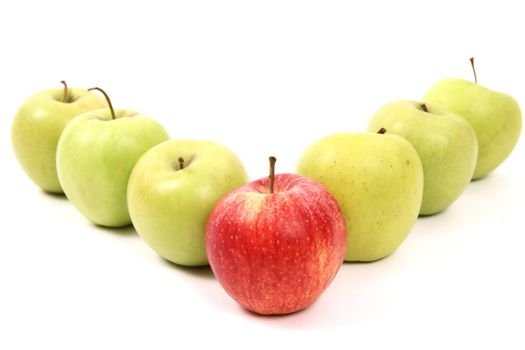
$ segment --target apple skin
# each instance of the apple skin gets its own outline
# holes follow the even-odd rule
[[[428,104],[424,104],[425,111],[421,103],[414,101],[394,101],[383,106],[375,114],[368,126],[368,131],[377,131],[383,126],[389,134],[394,134],[404,137],[414,146],[422,162],[424,173],[424,190],[420,215],[431,215],[442,211],[456,200],[466,188],[470,182],[476,165],[478,149],[475,132],[463,118],[457,115]]]
[[[56,148],[61,134],[68,122],[78,115],[92,110],[101,108],[105,106],[105,100],[97,95],[82,89],[74,88],[68,88],[68,96],[72,101],[65,102],[63,98],[64,89],[51,89],[39,92],[29,97],[20,107],[15,116],[11,130],[12,144],[17,160],[25,172],[32,181],[46,192],[55,193],[63,193],[56,170]]]
[[[119,227],[129,225],[131,221],[128,210],[126,197],[128,180],[134,165],[143,154],[152,147],[168,139],[168,133],[158,122],[151,118],[133,111],[119,109],[115,110],[116,119],[112,120],[110,112],[108,108],[92,111],[78,116],[67,125],[59,141],[57,152],[57,168],[60,182],[66,195],[73,205],[89,220],[98,225],[110,227]]]
[[[205,246],[205,229],[210,212],[222,196],[246,183],[248,176],[240,160],[229,148],[217,142],[193,140],[176,140],[163,142],[146,152],[136,164],[131,175],[128,186],[128,205],[132,222],[138,233],[150,247],[162,257],[177,264],[191,266],[208,265]],[[185,162],[181,170],[178,160],[181,156]]]
[[[285,314],[295,312],[305,308],[314,302],[332,281],[343,261],[346,247],[346,232],[343,219],[337,202],[323,186],[313,180],[293,174],[280,174],[275,176],[274,193],[269,193],[269,179],[265,178],[254,181],[228,194],[220,200],[210,216],[206,231],[206,248],[212,270],[222,286],[230,296],[245,308],[259,314]]]
[[[414,147],[405,139],[396,135],[391,135],[387,134],[367,133],[340,133],[331,135],[316,142],[306,149],[299,160],[296,169],[297,173],[309,177],[322,183],[338,201],[345,219],[347,231],[347,240],[346,261],[374,261],[390,255],[405,239],[416,221],[421,206],[423,190],[423,170],[421,162]]]
[[[423,100],[431,105],[437,106],[455,113],[466,119],[474,130],[477,137],[479,150],[476,168],[472,179],[479,179],[485,176],[498,167],[511,153],[518,141],[522,125],[522,117],[518,103],[509,95],[494,91],[469,81],[460,79],[446,79],[440,81],[430,88]]]

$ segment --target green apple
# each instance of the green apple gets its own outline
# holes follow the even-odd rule
[[[58,179],[55,160],[58,141],[63,130],[67,123],[77,115],[96,109],[104,107],[104,99],[84,89],[69,88],[63,80],[64,89],[53,89],[42,91],[31,96],[22,104],[15,116],[12,126],[12,143],[15,154],[22,168],[32,181],[46,192],[59,193],[63,192]]]
[[[494,91],[477,84],[477,80],[473,82],[460,79],[445,79],[432,86],[423,99],[426,103],[449,110],[465,118],[475,131],[477,137],[479,150],[476,168],[473,175],[473,179],[478,179],[484,177],[496,168],[510,155],[518,140],[521,132],[522,120],[521,112],[518,103],[510,96],[504,93]],[[473,59],[470,60],[474,69]]]
[[[134,165],[143,154],[152,147],[170,138],[166,131],[158,122],[151,118],[133,111],[120,109],[114,110],[107,98],[110,109],[100,109],[83,114],[75,118],[66,126],[60,139],[57,150],[57,167],[59,179],[65,194],[72,203],[84,216],[97,225],[112,227],[128,226],[131,222],[128,210],[126,197],[128,180]]]
[[[209,214],[222,196],[246,183],[248,179],[246,172],[239,158],[227,147],[216,142],[192,140],[177,140],[163,142],[145,153],[133,169],[128,186],[128,205],[133,224],[139,234],[151,248],[164,258],[178,264],[190,266],[208,265],[205,247],[205,229]]]
[[[417,219],[422,200],[423,188],[423,170],[421,162],[415,149],[408,141],[398,135],[382,134],[386,131],[382,129],[377,133],[340,133],[329,136],[318,141],[305,150],[297,165],[297,172],[318,181],[327,187],[337,200],[342,210],[347,230],[347,248],[345,261],[372,261],[380,259],[390,254],[403,242]]]
[[[430,215],[442,211],[458,198],[470,182],[476,165],[477,155],[478,150],[476,136],[473,130],[465,120],[457,115],[428,104],[424,104],[414,101],[395,101],[385,105],[377,111],[368,126],[368,131],[374,131],[384,127],[389,133],[401,136],[408,140],[415,148],[423,165],[424,175],[424,187],[422,204],[419,215]]]

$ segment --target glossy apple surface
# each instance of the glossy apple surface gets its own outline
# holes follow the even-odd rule
[[[472,178],[476,164],[477,156],[477,141],[475,133],[468,123],[462,117],[429,104],[424,104],[414,101],[394,101],[383,106],[375,114],[368,126],[368,131],[376,131],[383,127],[390,133],[404,137],[414,146],[422,162],[424,173],[424,190],[420,215],[431,215],[442,211],[454,202],[464,191]]]
[[[347,236],[347,247],[345,261],[372,261],[380,259],[390,254],[404,241],[417,219],[421,205],[423,190],[423,170],[421,162],[413,146],[405,139],[396,135],[387,134],[369,133],[341,133],[331,135],[316,142],[306,149],[298,162],[296,170],[298,174],[310,177],[326,186],[339,203],[346,222]]]
[[[343,262],[346,246],[346,234],[343,217],[335,200],[323,186],[313,180],[293,174],[281,174],[275,176],[274,193],[270,193],[268,177],[250,183],[230,193],[221,199],[210,216],[206,232],[206,247],[210,264],[218,280],[227,293],[241,305],[247,309],[260,314],[282,314],[291,313],[305,308],[315,301],[331,282]]]
[[[206,224],[211,211],[222,196],[246,183],[249,179],[239,158],[227,146],[211,141],[189,140],[175,140],[161,143],[145,153],[135,166],[128,184],[128,203],[130,215],[134,226],[139,234],[149,246],[165,259],[181,265],[195,266],[208,264],[204,241]]]
[[[146,151],[169,138],[167,132],[158,122],[151,118],[133,111],[125,110],[115,110],[115,120],[108,109],[100,109],[83,114],[77,117],[68,124],[60,138],[57,150],[57,168],[60,182],[67,197],[78,210],[88,219],[98,225],[113,227],[127,226],[131,223],[126,199],[128,179],[135,164]]]
[[[16,157],[24,171],[32,181],[46,192],[59,193],[63,192],[59,182],[56,167],[56,150],[59,138],[67,123],[76,116],[86,112],[104,107],[105,103],[104,99],[93,93],[83,89],[69,88],[67,92],[67,98],[64,98],[64,89],[51,89],[34,94],[23,103],[16,114],[12,126],[12,144]]]

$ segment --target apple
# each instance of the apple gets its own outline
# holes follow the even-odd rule
[[[246,309],[263,315],[292,313],[305,308],[314,302],[332,281],[343,261],[346,247],[346,232],[343,218],[337,203],[328,191],[320,184],[308,178],[292,174],[274,175],[275,157],[270,157],[270,177],[257,180],[241,187],[224,196],[214,208],[209,218],[206,230],[206,249],[211,267],[219,282],[229,295]]]
[[[471,57],[471,64],[474,72],[475,82],[459,79],[447,79],[440,81],[430,88],[424,98],[425,103],[437,106],[455,113],[466,119],[475,131],[477,137],[479,150],[476,167],[472,179],[482,178],[498,167],[510,154],[517,143],[520,135],[522,124],[522,117],[518,103],[509,95],[489,89],[477,84],[477,78],[474,65],[474,59]]]
[[[28,98],[20,107],[15,116],[12,126],[12,145],[17,159],[24,171],[32,181],[46,192],[55,193],[62,193],[56,169],[56,150],[59,138],[66,124],[73,118],[78,115],[104,106],[104,99],[86,90],[77,88],[68,88],[66,82],[62,80],[63,89],[52,89],[39,92]]]
[[[423,165],[424,175],[424,186],[422,204],[419,215],[431,215],[442,211],[457,199],[470,183],[476,164],[478,149],[476,135],[466,120],[457,115],[434,106],[413,101],[394,101],[383,106],[375,114],[368,127],[368,131],[375,131],[383,127],[387,129],[389,133],[401,136],[408,140],[415,148]]]
[[[348,238],[345,261],[372,261],[380,259],[392,253],[406,238],[417,218],[421,206],[423,190],[423,170],[421,162],[415,149],[408,141],[398,135],[386,134],[383,127],[378,133],[340,133],[331,135],[316,142],[306,149],[299,160],[296,169],[298,174],[307,176],[322,183],[334,196],[340,205],[345,219]]]
[[[88,219],[98,225],[113,227],[119,227],[131,224],[126,197],[128,180],[134,165],[143,154],[152,147],[169,138],[167,132],[158,122],[151,118],[133,111],[120,109],[114,110],[105,92],[99,88],[92,88],[102,92],[106,98],[109,108],[100,109],[82,114],[71,121],[64,130],[58,144],[57,151],[57,169],[60,182],[67,197],[78,210]]]
[[[205,227],[211,211],[222,196],[246,183],[248,176],[239,158],[226,146],[212,141],[186,140],[167,141],[155,146],[144,154],[134,167],[128,185],[128,206],[133,225],[139,234],[150,247],[162,257],[177,264],[191,266],[208,265],[205,246]]]

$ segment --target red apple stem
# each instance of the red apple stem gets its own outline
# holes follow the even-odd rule
[[[269,159],[270,166],[269,181],[270,193],[274,193],[274,189],[275,173],[275,169],[276,157],[272,156],[270,156]]]
[[[184,167],[184,159],[181,157],[179,157],[178,160],[180,167],[181,171]]]
[[[473,72],[476,85],[477,83],[477,77],[474,61],[474,57],[471,57],[470,60],[471,65]]]
[[[423,110],[423,111],[428,113],[429,112],[427,107],[425,103],[421,103],[420,105],[420,109]]]
[[[69,102],[68,93],[68,88],[67,84],[65,80],[61,80],[63,81],[59,81],[63,84],[64,88],[63,99],[64,102]]]
[[[104,96],[108,104],[111,114],[113,120],[116,119],[114,110],[110,99],[106,92],[102,89],[98,87],[92,87],[94,88],[89,88],[88,91],[96,90],[102,93]]]
[[[376,132],[379,134],[385,134],[387,130],[386,129],[382,127],[383,128],[381,128]]]

